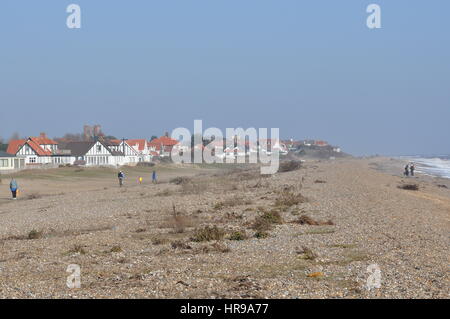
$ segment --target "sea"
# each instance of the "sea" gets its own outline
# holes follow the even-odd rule
[[[450,179],[450,155],[441,155],[437,156],[402,156],[401,159],[410,161],[410,162],[414,163],[417,173],[419,173],[435,177],[448,178]]]

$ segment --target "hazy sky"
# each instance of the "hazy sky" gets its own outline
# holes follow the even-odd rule
[[[101,124],[105,133],[127,138],[150,137],[178,127],[193,128],[193,119],[202,119],[205,127],[279,127],[281,137],[325,139],[353,154],[450,154],[450,1],[446,0],[370,0],[306,0],[96,0],[28,0],[0,0],[0,137],[9,138],[15,130],[23,136],[33,136],[44,130],[53,137],[69,132],[81,132],[83,124]],[[380,4],[382,11],[382,29],[371,30],[366,27],[366,7],[372,3]],[[68,29],[66,7],[72,3],[80,4],[82,29]]]

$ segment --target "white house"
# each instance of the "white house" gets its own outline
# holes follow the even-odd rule
[[[56,164],[66,164],[71,163],[71,159],[66,152],[58,150],[58,143],[47,137],[44,132],[38,137],[30,137],[25,140],[15,140],[10,142],[8,146],[7,153],[14,155],[18,158],[24,160],[25,165],[31,166],[35,165]]]
[[[120,145],[121,144],[125,142],[127,144],[134,150],[139,162],[149,162],[151,161],[153,156],[151,153],[151,149],[146,139],[129,139],[124,141],[120,141]]]
[[[93,142],[70,142],[65,146],[66,150],[70,152],[71,159],[73,164],[91,166],[111,166],[135,164],[138,162],[139,157],[135,151],[127,143],[122,143],[95,141]]]

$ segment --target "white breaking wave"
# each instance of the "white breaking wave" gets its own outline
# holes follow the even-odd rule
[[[442,177],[446,178],[450,178],[450,156],[434,157],[430,158],[422,157],[416,156],[418,157],[408,157],[408,160],[414,163],[416,168],[416,172],[434,176]],[[402,158],[405,159],[405,157]]]

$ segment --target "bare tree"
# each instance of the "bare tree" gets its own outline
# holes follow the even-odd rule
[[[10,138],[9,137],[9,142],[11,142],[13,140],[19,140],[20,138],[20,134],[18,132],[14,132]]]

